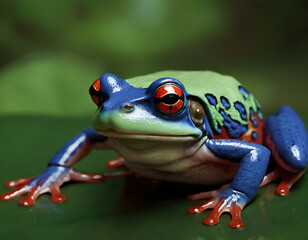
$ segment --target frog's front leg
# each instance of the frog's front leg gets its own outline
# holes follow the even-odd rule
[[[239,162],[238,169],[230,186],[221,192],[217,196],[202,204],[191,208],[187,212],[194,213],[199,213],[211,208],[213,208],[213,210],[209,217],[202,222],[207,225],[212,225],[217,224],[222,213],[228,212],[232,215],[232,219],[229,225],[233,228],[240,228],[244,226],[244,224],[241,219],[241,212],[245,205],[253,199],[265,174],[270,156],[270,151],[265,147],[257,144],[234,140],[217,139],[215,140],[209,140],[205,143],[209,150],[217,156],[235,162]]]
[[[96,134],[93,128],[88,128],[73,138],[62,147],[54,156],[50,161],[45,171],[39,176],[32,178],[25,178],[14,181],[10,181],[6,183],[6,187],[17,187],[13,191],[0,195],[0,200],[8,200],[13,199],[28,192],[26,197],[18,202],[20,205],[29,206],[34,204],[37,197],[43,193],[50,192],[52,196],[52,201],[57,202],[63,202],[66,198],[60,192],[59,188],[63,183],[71,180],[73,181],[96,182],[103,180],[105,176],[101,174],[89,174],[73,170],[71,166],[89,153],[94,148],[105,148],[105,142],[107,138]]]
[[[308,135],[304,124],[294,110],[286,106],[279,109],[276,115],[272,115],[267,118],[265,124],[265,144],[271,151],[273,157],[278,164],[273,171],[266,175],[262,183],[262,186],[273,181],[281,181],[275,192],[280,195],[284,195],[288,194],[291,187],[303,174],[308,163]]]

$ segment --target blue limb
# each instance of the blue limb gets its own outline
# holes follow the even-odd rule
[[[51,160],[49,161],[48,166],[71,166],[77,161],[81,158],[85,156],[91,149],[91,146],[86,146],[88,142],[90,145],[97,142],[104,142],[107,138],[107,137],[99,135],[98,135],[92,127],[89,127],[68,141],[62,148],[58,150]],[[82,151],[76,160],[74,157],[79,149],[83,150]]]
[[[287,106],[284,106],[279,109],[276,115],[272,115],[267,118],[265,124],[265,133],[266,145],[270,148],[275,159],[281,167],[289,171],[294,172],[298,172],[303,171],[306,167],[308,163],[308,137],[306,129],[304,124],[300,118],[293,109]]]
[[[88,154],[96,143],[103,143],[108,137],[97,135],[93,128],[88,128],[67,142],[54,156],[50,161],[45,171],[37,177],[20,179],[8,182],[5,186],[17,188],[12,191],[1,195],[0,200],[6,200],[13,199],[26,193],[28,193],[26,197],[18,202],[19,204],[25,206],[30,206],[34,204],[37,197],[46,192],[51,192],[53,202],[62,202],[67,198],[61,194],[59,188],[63,183],[70,180],[90,182],[98,182],[104,179],[104,175],[100,174],[88,174],[76,171],[70,168],[75,163]]]
[[[277,163],[273,171],[267,174],[263,179],[262,186],[274,181],[278,181],[280,182],[275,191],[278,195],[287,195],[294,183],[296,183],[303,175],[308,162],[308,135],[303,122],[293,109],[287,106],[284,106],[279,109],[276,115],[272,115],[267,118],[265,124],[265,144],[271,151],[273,157]]]
[[[270,151],[265,147],[254,143],[244,142],[239,140],[221,139],[214,139],[206,141],[206,145],[212,153],[213,153],[218,157],[240,163],[237,171],[229,188],[224,191],[221,195],[229,195],[233,192],[238,192],[243,194],[247,197],[240,197],[245,199],[245,201],[249,201],[253,199],[266,172],[270,155]]]
[[[239,140],[223,139],[212,139],[205,143],[209,150],[218,157],[239,163],[238,169],[230,186],[223,191],[217,196],[200,205],[190,208],[187,212],[194,213],[199,213],[205,211],[206,209],[213,208],[213,212],[202,222],[207,225],[212,225],[217,224],[222,213],[227,212],[231,213],[232,219],[229,225],[233,228],[240,228],[245,227],[240,215],[245,205],[253,199],[266,172],[270,155],[270,151],[265,147],[254,143],[244,142]]]

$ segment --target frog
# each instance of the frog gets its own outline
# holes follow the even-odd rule
[[[243,208],[254,199],[259,188],[271,182],[278,181],[278,186],[275,191],[280,195],[287,195],[290,189],[304,174],[308,161],[308,135],[304,124],[297,113],[289,106],[280,107],[276,114],[264,118],[260,105],[256,98],[233,77],[210,71],[163,71],[125,80],[111,73],[104,73],[92,84],[89,90],[90,96],[97,107],[92,126],[85,129],[71,139],[58,150],[48,163],[47,168],[38,176],[6,182],[6,187],[16,187],[11,191],[0,195],[0,200],[10,200],[26,194],[18,203],[23,206],[33,206],[40,195],[50,193],[52,202],[63,202],[67,198],[59,192],[62,184],[69,181],[98,182],[110,177],[125,175],[133,173],[146,178],[180,183],[219,187],[214,190],[191,194],[187,198],[191,200],[204,200],[202,204],[189,208],[188,212],[194,214],[201,213],[210,208],[212,212],[202,222],[206,225],[217,225],[223,212],[231,214],[230,228],[243,228],[245,225],[241,217]],[[121,157],[107,162],[107,167],[114,168],[124,166],[125,170],[98,174],[85,173],[73,169],[73,165],[82,159],[94,149],[101,150],[113,149]]]

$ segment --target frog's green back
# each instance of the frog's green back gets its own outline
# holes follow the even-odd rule
[[[233,77],[216,73],[211,71],[170,71],[163,71],[133,78],[127,79],[128,83],[135,87],[146,88],[153,82],[158,79],[166,77],[169,77],[177,79],[182,82],[189,94],[200,98],[204,103],[210,116],[210,121],[212,125],[216,130],[223,126],[223,118],[219,111],[221,109],[234,120],[238,121],[242,124],[247,124],[247,120],[243,119],[242,118],[238,110],[235,108],[234,103],[239,102],[244,105],[248,120],[250,113],[250,108],[252,108],[253,112],[257,113],[259,105],[255,100],[252,94],[247,94],[238,90],[241,84]],[[217,103],[214,107],[208,100],[205,94],[210,94],[216,97]],[[231,104],[230,108],[227,109],[220,100],[222,96],[227,98]]]

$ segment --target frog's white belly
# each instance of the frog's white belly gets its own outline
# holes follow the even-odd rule
[[[109,146],[125,158],[125,165],[130,169],[141,176],[169,181],[194,184],[217,185],[228,181],[232,179],[237,169],[238,165],[227,160],[216,157],[204,144],[205,139],[197,142],[168,142],[144,141],[129,139],[109,139]]]

